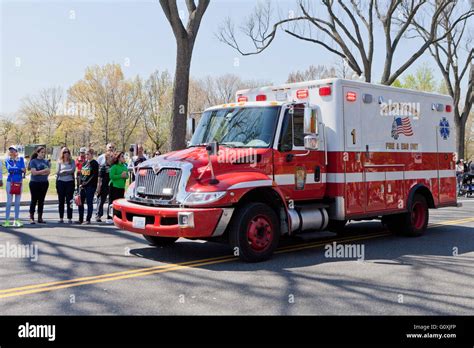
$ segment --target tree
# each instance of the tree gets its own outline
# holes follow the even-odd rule
[[[28,96],[22,100],[21,112],[26,122],[31,128],[33,139],[35,143],[41,140],[47,145],[52,144],[52,136],[55,130],[60,124],[60,114],[62,110],[63,92],[61,87],[54,87],[52,88],[42,89],[37,96]],[[44,130],[46,130],[44,137],[40,137]]]
[[[434,10],[431,14],[429,23],[425,25],[427,35],[425,40],[406,60],[401,62],[398,68],[393,67],[396,52],[402,39],[410,26],[418,15],[422,16],[421,10],[431,5],[427,0],[395,0],[385,1],[373,0],[363,1],[323,0],[321,7],[313,11],[310,1],[298,0],[300,14],[271,22],[273,17],[270,2],[263,5],[259,3],[253,13],[246,21],[242,27],[242,33],[250,39],[253,48],[249,50],[242,49],[236,37],[235,27],[230,19],[226,19],[217,34],[219,40],[234,48],[242,55],[259,54],[267,48],[275,38],[280,27],[286,33],[298,39],[310,42],[320,46],[346,61],[349,67],[359,76],[364,76],[366,82],[372,82],[372,65],[375,41],[374,36],[375,23],[373,18],[377,18],[384,32],[385,59],[381,80],[381,84],[390,85],[432,45],[446,37],[450,30],[459,23],[472,15],[472,11],[468,11],[459,17],[445,33],[438,33],[439,19],[443,12],[455,0],[440,0],[436,1]]]
[[[69,147],[72,152],[76,153],[79,148],[85,146],[89,146],[91,141],[92,132],[91,128],[91,123],[87,115],[64,115],[63,120],[61,124],[56,130],[55,135],[55,139],[56,143],[63,144]]]
[[[3,119],[0,119],[0,139],[3,139],[3,145],[2,143],[3,151],[4,152],[8,151],[7,150],[8,143],[13,139],[13,135],[12,132],[14,127],[14,123],[11,119],[7,118]]]
[[[94,129],[100,133],[96,134],[102,139],[102,143],[105,144],[113,140],[111,136],[116,127],[121,125],[117,125],[114,121],[115,112],[114,105],[114,100],[118,91],[120,83],[124,80],[123,73],[119,64],[108,64],[102,67],[100,66],[87,67],[84,78],[73,85],[68,91],[68,97],[71,102],[78,103],[83,103],[87,105],[91,105],[94,111],[93,119],[91,120],[96,122]]]
[[[113,106],[116,117],[115,116],[115,121],[118,126],[116,130],[119,142],[119,147],[122,151],[126,151],[126,145],[137,127],[139,121],[142,119],[146,105],[142,101],[142,83],[138,75],[133,81],[123,81],[119,84],[116,92],[113,97]]]
[[[12,130],[13,140],[15,144],[24,144],[25,140],[25,129],[26,127],[21,122],[14,123],[13,126]]]
[[[20,108],[20,116],[23,123],[28,136],[27,141],[30,143],[37,144],[40,140],[41,130],[44,124],[44,118],[38,107],[35,107],[30,98],[27,97],[22,100]]]
[[[443,39],[438,41],[432,46],[430,46],[429,51],[436,63],[442,75],[448,93],[453,99],[453,104],[455,124],[457,131],[457,145],[458,155],[462,157],[465,155],[466,125],[473,103],[474,72],[473,67],[474,50],[472,46],[473,37],[468,24],[472,25],[472,20],[468,20],[459,8],[453,3],[442,11],[440,18],[439,29],[442,34]],[[429,34],[424,23],[420,21],[414,20],[414,29],[425,42],[429,40]],[[466,89],[463,94],[462,84],[465,80]],[[466,54],[465,60],[461,60],[462,53]],[[474,13],[471,9],[470,14]]]
[[[172,94],[172,88],[173,84],[171,76],[167,71],[162,72],[154,71],[146,81],[144,85],[144,90],[142,94],[142,102],[144,105],[143,122],[146,133],[157,151],[170,150],[169,143],[171,133],[170,129],[172,110],[171,106]]]
[[[302,71],[298,70],[289,74],[287,81],[289,83],[299,82],[312,80],[323,79],[332,77],[336,77],[336,69],[333,67],[327,67],[323,65],[319,65],[315,66],[311,64],[307,69]]]
[[[197,7],[194,0],[186,0],[186,4],[188,12],[188,18],[186,28],[180,18],[177,4],[175,0],[160,0],[160,4],[166,17],[170,24],[175,37],[177,46],[176,63],[173,92],[172,115],[173,119],[172,128],[171,146],[172,150],[176,150],[185,147],[186,119],[188,108],[188,100],[190,69],[193,50],[196,39],[202,18],[209,4],[210,0],[199,0]]]
[[[226,103],[235,102],[236,94],[237,90],[264,86],[267,85],[271,85],[271,81],[261,80],[244,80],[234,74],[225,74],[216,77],[208,76],[199,80],[192,80],[190,94],[190,110],[194,112],[198,112],[212,106]]]
[[[437,83],[433,73],[433,69],[432,69],[427,65],[425,64],[417,68],[415,74],[410,74],[404,77],[403,82],[400,87],[416,90],[428,92],[432,92],[436,91]]]

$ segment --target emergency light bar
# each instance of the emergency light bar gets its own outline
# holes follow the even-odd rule
[[[319,95],[322,96],[327,96],[331,95],[331,88],[330,86],[326,86],[324,87],[320,87],[319,90]]]
[[[296,93],[296,97],[299,99],[305,99],[309,97],[309,91],[307,89],[303,89],[301,90],[297,90]]]

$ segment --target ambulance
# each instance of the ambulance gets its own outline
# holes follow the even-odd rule
[[[237,91],[236,102],[212,107],[203,112],[195,132],[188,122],[193,134],[186,148],[145,161],[137,170],[136,181],[128,188],[125,198],[113,202],[113,221],[118,228],[143,235],[148,242],[156,246],[169,246],[180,238],[226,241],[243,261],[256,262],[270,258],[282,237],[301,233],[327,230],[342,233],[347,222],[379,219],[392,232],[407,236],[419,236],[425,232],[429,219],[429,209],[457,206],[455,166],[455,131],[453,115],[453,100],[448,96],[342,79],[317,80]]]

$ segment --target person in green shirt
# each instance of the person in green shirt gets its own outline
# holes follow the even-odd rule
[[[112,202],[117,199],[124,198],[125,188],[126,182],[128,178],[128,167],[125,162],[126,162],[124,152],[116,152],[113,157],[112,166],[110,167],[109,176],[110,180],[109,187],[109,205],[108,209],[109,213]],[[106,223],[110,223],[108,219]]]

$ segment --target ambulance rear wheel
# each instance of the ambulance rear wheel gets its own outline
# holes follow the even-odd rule
[[[229,232],[230,245],[232,246],[234,254],[239,256],[242,261],[249,262],[259,262],[269,259],[278,245],[280,236],[280,227],[277,213],[267,205],[260,202],[247,204],[239,209],[233,217]]]
[[[158,247],[170,246],[176,242],[178,238],[170,237],[159,237],[155,236],[143,235],[144,238],[151,244]]]
[[[387,221],[387,225],[390,230],[398,234],[411,237],[421,236],[425,231],[427,227],[429,218],[429,211],[427,202],[425,197],[419,194],[416,194],[412,202],[408,213],[394,215],[389,219]]]

